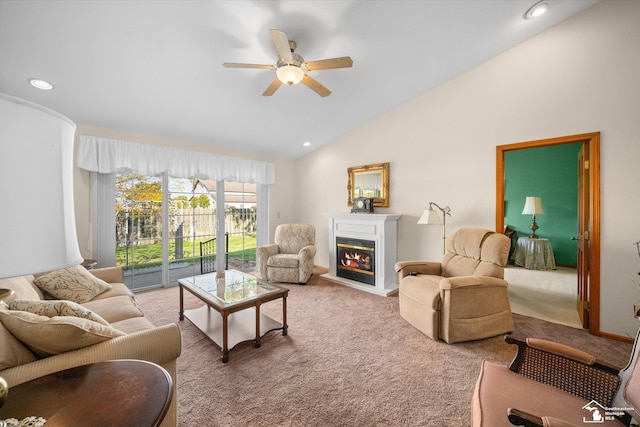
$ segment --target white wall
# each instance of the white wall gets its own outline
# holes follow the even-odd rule
[[[403,214],[399,224],[399,260],[441,258],[442,231],[440,227],[417,226],[416,222],[429,201],[450,206],[453,214],[447,234],[462,226],[495,228],[495,146],[500,145],[597,131],[601,131],[601,224],[602,228],[601,275],[601,331],[624,336],[634,336],[638,323],[632,316],[634,303],[638,303],[640,294],[632,279],[640,283],[640,260],[632,243],[640,239],[640,172],[636,164],[640,158],[640,24],[640,1],[610,0],[603,2],[334,141],[297,161],[299,220],[316,225],[318,250],[316,265],[328,266],[328,221],[321,213],[349,211],[346,202],[347,167],[390,161],[390,208],[376,211]]]
[[[79,135],[84,134],[148,144],[172,147],[188,150],[207,152],[226,156],[251,159],[274,163],[276,172],[276,183],[270,186],[269,196],[270,200],[270,236],[272,240],[276,225],[285,222],[293,222],[295,218],[295,206],[293,198],[295,183],[295,164],[293,160],[283,159],[203,145],[142,134],[81,124],[77,126],[75,146],[77,150]],[[95,249],[91,234],[91,214],[90,173],[75,166],[74,171],[74,189],[76,224],[79,244],[81,252],[84,258],[94,258],[92,255]]]

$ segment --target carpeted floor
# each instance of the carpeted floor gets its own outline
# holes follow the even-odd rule
[[[482,360],[487,359],[507,365],[516,351],[500,337],[451,345],[431,340],[399,317],[397,296],[385,298],[346,287],[318,278],[323,271],[316,271],[307,286],[283,285],[290,289],[287,302],[289,330],[286,337],[279,332],[271,332],[263,339],[261,348],[255,349],[251,343],[242,343],[231,351],[229,364],[220,362],[220,349],[187,320],[179,322],[183,335],[183,350],[178,362],[179,426],[470,426],[472,393]],[[626,365],[631,349],[631,344],[594,337],[586,331],[515,314],[516,335],[553,339],[589,351],[597,357],[619,366]],[[137,294],[139,306],[156,325],[178,321],[179,290],[175,287]],[[262,312],[281,321],[282,302],[278,300],[262,305]],[[202,302],[185,292],[186,309],[200,306]]]
[[[578,328],[582,328],[582,323],[579,317],[577,307],[577,274],[576,269],[560,267],[554,270],[546,271],[524,269],[520,267],[508,266],[505,270],[505,278],[509,283],[509,296],[512,312]]]

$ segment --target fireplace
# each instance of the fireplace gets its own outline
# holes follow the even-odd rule
[[[336,257],[337,276],[370,285],[375,286],[375,241],[365,240],[352,238],[336,237]]]
[[[322,278],[356,289],[382,296],[388,296],[398,292],[397,275],[394,268],[397,254],[397,224],[401,214],[360,214],[342,213],[334,214],[328,213],[329,222],[328,226],[329,236],[328,242],[329,258],[329,271],[321,276]],[[355,272],[345,267],[341,261],[342,257],[338,253],[342,247],[338,248],[338,243],[345,244],[343,239],[347,239],[347,244],[361,248],[368,248],[359,251],[368,251],[370,256],[371,271],[361,269],[359,264],[356,273],[360,273],[355,279],[351,274]],[[360,242],[354,245],[353,241]],[[346,273],[350,277],[344,277]],[[344,267],[339,269],[338,265]]]

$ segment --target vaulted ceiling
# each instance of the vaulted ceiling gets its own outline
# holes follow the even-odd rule
[[[599,0],[547,0],[549,12],[535,19],[522,19],[535,0],[327,1],[28,1],[0,0],[0,91],[51,108],[77,122],[289,158],[298,158],[591,6]],[[332,92],[324,99],[302,84],[280,88],[270,98],[261,95],[276,76],[273,70],[224,68],[222,62],[276,64],[276,52],[268,32],[273,28],[282,29],[297,45],[297,52],[307,60],[351,56],[354,67],[308,73]],[[54,90],[42,91],[29,86],[28,79],[36,77],[52,82]]]

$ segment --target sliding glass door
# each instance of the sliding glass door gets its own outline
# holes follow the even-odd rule
[[[224,182],[225,233],[228,237],[229,245],[227,252],[229,268],[245,271],[253,271],[256,267],[257,216],[257,184],[245,184],[234,182]]]
[[[126,284],[132,289],[149,286],[161,283],[163,223],[162,196],[162,179],[157,177],[147,177],[131,173],[129,174],[117,174],[116,179],[116,200],[115,209],[116,221],[115,264],[123,268]]]
[[[123,267],[125,284],[132,290],[173,284],[180,278],[216,271],[221,268],[251,271],[256,270],[256,254],[259,211],[266,211],[266,194],[258,195],[260,185],[218,181],[174,178],[165,174],[160,177],[150,177],[131,173],[115,174],[115,240],[113,244],[115,255],[115,265]],[[104,247],[109,240],[108,226],[98,227],[98,238],[98,244]],[[98,195],[97,199],[104,205],[108,205],[110,198]],[[108,189],[111,184],[103,179],[103,187]],[[97,206],[97,212],[106,207]]]

